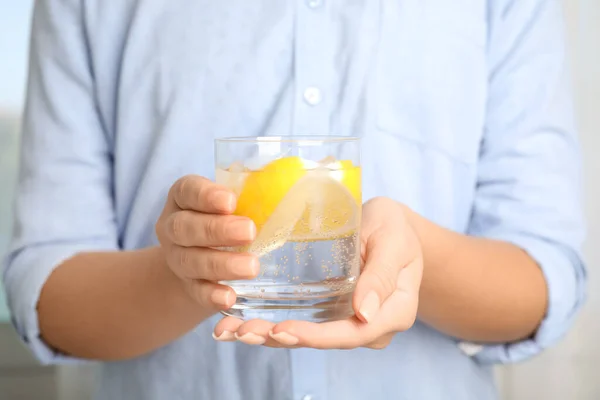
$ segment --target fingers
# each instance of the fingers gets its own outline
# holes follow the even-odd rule
[[[251,320],[241,325],[235,335],[236,339],[241,342],[250,345],[265,345],[269,339],[269,333],[275,324],[264,320]]]
[[[352,349],[360,347],[375,349],[382,349],[388,346],[397,332],[405,331],[413,325],[416,317],[418,302],[418,296],[413,296],[397,290],[382,306],[380,311],[371,323],[366,324],[355,317],[344,320],[317,324],[305,321],[287,321],[277,324],[261,320],[255,320],[244,322],[236,318],[228,317],[219,322],[215,328],[214,335],[215,339],[221,341],[238,341],[252,345],[262,345],[270,347],[298,348],[303,347],[318,349]],[[408,279],[412,279],[411,274],[407,273]],[[405,271],[410,272],[411,267],[407,267]]]
[[[319,324],[303,321],[288,321],[278,324],[262,320],[253,320],[245,322],[233,317],[226,317],[217,324],[214,330],[213,338],[218,341],[238,341],[250,345],[262,345],[270,347],[278,347],[291,348],[306,347],[318,349],[351,349],[373,343],[377,345],[377,337],[376,328],[369,327],[355,318],[346,320]]]
[[[343,320],[318,324],[304,321],[287,321],[277,324],[272,330],[270,336],[283,346],[306,347],[321,349],[351,349],[359,347],[366,347],[376,349],[386,348],[396,333],[405,331],[412,327],[416,319],[418,307],[418,291],[398,289],[394,291],[381,306],[379,311],[368,324],[355,317]],[[415,287],[415,281],[420,279],[421,267],[416,260],[401,271],[399,279],[399,288]]]
[[[226,310],[232,307],[236,300],[236,293],[229,287],[214,283],[213,282],[188,280],[189,281],[184,281],[185,288],[189,295],[199,304],[201,309],[218,310]]]
[[[221,320],[215,327],[213,334],[213,338],[218,341],[225,342],[237,341],[249,345],[263,345],[269,347],[295,347],[292,345],[282,344],[270,337],[270,334],[275,324],[271,322],[263,320],[251,320],[246,322],[234,317],[228,316]]]
[[[418,294],[397,290],[382,305],[379,311],[368,324],[363,322],[356,317],[343,320],[318,324],[304,321],[286,321],[275,325],[270,333],[270,337],[281,346],[288,347],[306,347],[318,349],[353,349],[359,347],[365,347],[373,349],[382,349],[388,346],[396,333],[408,330],[415,323],[418,306]],[[401,271],[402,280],[410,281],[415,279],[415,275],[419,274],[420,266],[411,264]]]
[[[351,318],[345,320],[323,323],[318,324],[304,321],[288,321],[280,323],[274,327],[270,336],[275,340],[286,346],[307,347],[318,349],[352,349],[362,346],[375,340],[381,333],[377,327],[363,323],[356,318]]]
[[[231,317],[225,317],[216,325],[213,334],[213,339],[223,342],[232,342],[237,340],[235,334],[244,322],[243,320],[237,318]]]
[[[404,262],[407,258],[406,247],[402,245],[403,239],[396,231],[388,230],[379,230],[370,235],[366,247],[366,257],[364,269],[358,281],[353,298],[353,307],[357,316],[364,322],[371,322],[380,309],[382,303],[386,301],[396,290],[399,271],[405,266]]]
[[[411,291],[397,290],[382,305],[380,309],[371,322],[367,324],[355,317],[343,320],[318,324],[305,321],[287,321],[277,324],[261,320],[255,320],[244,322],[236,318],[228,317],[219,322],[215,328],[214,335],[215,339],[221,341],[238,341],[252,345],[262,345],[270,347],[296,348],[303,347],[319,349],[352,349],[360,347],[375,349],[383,349],[389,345],[396,333],[408,330],[415,322],[418,306],[418,294]],[[420,266],[415,261],[402,270],[400,274],[400,287],[415,284],[410,282],[415,280],[420,273]]]
[[[217,215],[205,214],[193,211],[185,210],[172,213],[166,220],[165,225],[166,235],[174,244],[187,247],[192,246],[208,247],[231,246],[238,246],[248,244],[252,242],[256,235],[256,227],[252,220],[243,217],[228,215]]]
[[[221,185],[218,185],[203,177],[193,175],[189,175],[180,179],[172,186],[170,195],[179,208],[186,210],[192,210],[211,214],[216,213],[227,214],[231,213],[235,210],[236,202],[235,194],[229,189]]]
[[[258,275],[260,267],[258,259],[256,256],[250,254],[226,252],[213,249],[205,248],[174,246],[167,254],[167,261],[173,272],[180,278],[197,280],[200,279],[212,281],[247,279],[253,279]]]

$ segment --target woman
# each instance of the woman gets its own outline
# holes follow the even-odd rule
[[[93,359],[103,361],[97,399],[495,399],[492,365],[526,359],[556,342],[566,332],[582,302],[585,277],[580,251],[583,234],[579,190],[579,155],[571,112],[559,2],[547,0],[470,2],[365,0],[350,2],[326,0],[232,2],[200,1],[181,3],[164,0],[105,2],[97,0],[49,0],[36,2],[14,241],[4,277],[17,330],[43,363]],[[309,135],[316,133],[362,136],[364,215],[361,236],[365,265],[352,301],[356,317],[329,323],[242,321],[217,316],[235,302],[235,292],[216,283],[220,280],[255,276],[258,262],[251,255],[232,256],[210,248],[250,242],[257,232],[251,221],[232,216],[236,200],[232,193],[213,183],[213,138],[227,136]]]

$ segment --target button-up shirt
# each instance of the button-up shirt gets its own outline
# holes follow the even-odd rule
[[[182,338],[140,358],[102,364],[96,399],[350,400],[355,399],[495,399],[492,364],[527,359],[555,342],[566,332],[583,300],[585,273],[580,254],[583,234],[580,198],[580,158],[571,109],[560,2],[548,0],[284,0],[225,1],[119,0],[37,0],[34,13],[30,74],[22,138],[22,166],[16,201],[15,233],[4,276],[15,326],[36,355],[45,363],[79,361],[54,352],[40,339],[36,308],[40,290],[53,268],[78,251],[136,249],[158,244],[153,228],[173,181],[189,173],[214,178],[213,138],[228,136],[336,135],[361,137],[364,200],[383,195],[403,203],[438,224],[458,232],[512,242],[533,257],[543,271],[549,290],[549,310],[536,334],[523,342],[480,345],[463,343],[419,322],[411,330],[397,335],[386,350],[321,351],[309,349],[284,350],[216,342],[210,337],[216,316]]]

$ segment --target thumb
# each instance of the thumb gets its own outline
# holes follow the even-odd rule
[[[398,231],[382,230],[371,233],[365,244],[365,267],[358,281],[353,298],[353,307],[357,317],[367,323],[372,321],[382,305],[396,290],[399,273],[408,262],[406,249],[403,245],[404,241]]]

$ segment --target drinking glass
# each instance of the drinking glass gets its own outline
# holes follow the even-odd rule
[[[360,269],[360,252],[359,233],[362,203],[360,153],[359,139],[351,137],[315,136],[303,137],[252,137],[215,139],[216,181],[234,191],[237,197],[236,215],[244,216],[253,220],[257,229],[257,237],[253,243],[244,247],[222,249],[228,251],[252,253],[260,258],[260,271],[256,279],[220,282],[233,288],[237,295],[237,303],[224,314],[247,320],[258,318],[276,322],[290,319],[320,322],[345,318],[352,315],[351,298]]]

